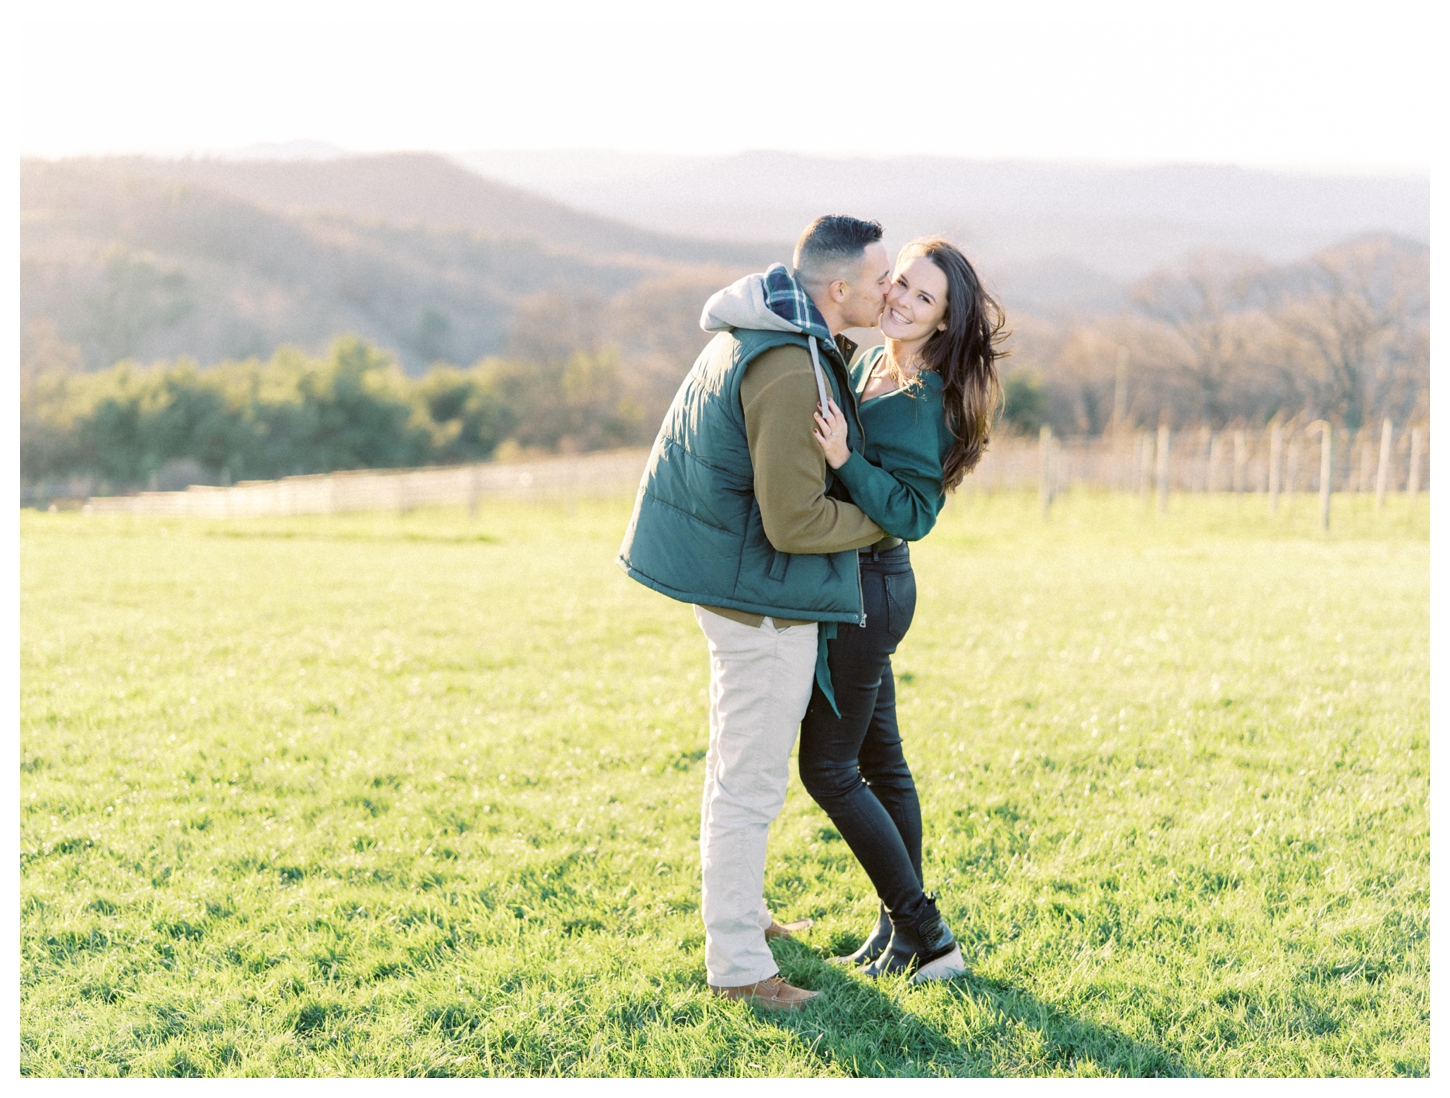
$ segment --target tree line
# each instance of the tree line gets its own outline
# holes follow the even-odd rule
[[[228,361],[204,369],[187,360],[143,366],[128,361],[92,374],[49,369],[23,379],[21,407],[21,478],[32,485],[86,476],[112,492],[153,483],[167,468],[184,464],[202,482],[224,483],[302,473],[470,462],[494,457],[503,444],[525,451],[587,450],[620,446],[638,440],[643,413],[619,378],[619,357],[609,349],[535,363],[490,357],[466,369],[441,363],[420,377],[408,377],[389,354],[357,338],[342,337],[322,356],[284,347],[269,360]]]
[[[1009,418],[1024,431],[1048,423],[1060,434],[1098,434],[1112,426],[1201,426],[1215,431],[1234,422],[1248,427],[1298,415],[1358,430],[1387,416],[1397,423],[1429,416],[1429,252],[1422,244],[1382,234],[1363,237],[1324,250],[1304,262],[1276,267],[1242,255],[1204,254],[1157,273],[1130,288],[1128,305],[1114,315],[1049,324],[1027,318],[1017,329],[1018,350],[1007,378]]]

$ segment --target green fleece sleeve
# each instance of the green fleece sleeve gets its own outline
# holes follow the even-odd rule
[[[883,537],[881,529],[856,506],[825,496],[825,455],[812,436],[813,416],[818,399],[814,372],[807,349],[789,344],[766,351],[749,364],[741,385],[741,399],[746,421],[746,433],[754,471],[754,487],[766,536],[777,551],[788,553],[829,553],[869,546]]]
[[[877,468],[855,451],[835,473],[843,480],[861,509],[891,535],[907,541],[921,541],[935,527],[945,496],[941,489],[941,465],[935,454],[909,453],[909,457],[922,459],[911,463],[895,464],[889,474],[884,468]],[[883,459],[896,456],[883,454]]]
[[[910,541],[921,540],[932,528],[945,501],[937,430],[922,405],[929,402],[917,401],[903,393],[879,399],[892,401],[895,407],[879,409],[872,421],[871,443],[880,467],[865,460],[859,453],[852,452],[845,463],[836,471],[861,509],[891,535]],[[929,404],[930,410],[939,414],[940,401]]]

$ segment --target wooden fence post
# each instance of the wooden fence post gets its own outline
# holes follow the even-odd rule
[[[1233,489],[1236,494],[1240,494],[1245,491],[1247,479],[1247,443],[1246,434],[1243,429],[1236,429],[1233,436],[1234,448],[1234,462]]]
[[[1320,530],[1327,533],[1329,526],[1330,510],[1333,476],[1332,451],[1332,426],[1326,421],[1320,421],[1321,443],[1320,488]]]
[[[1373,452],[1370,435],[1370,428],[1366,425],[1361,428],[1356,437],[1360,455],[1360,466],[1356,490],[1362,494],[1371,491],[1372,476]]]
[[[1376,482],[1376,510],[1383,509],[1388,486],[1389,468],[1392,457],[1392,444],[1393,432],[1391,420],[1385,416],[1382,425],[1379,458],[1379,464]]]
[[[1206,492],[1213,493],[1217,491],[1219,487],[1218,469],[1221,462],[1222,452],[1222,431],[1211,435],[1209,447],[1205,488]]]
[[[1053,495],[1053,489],[1051,473],[1052,457],[1052,432],[1050,426],[1044,424],[1039,431],[1039,494],[1041,513],[1044,520],[1048,517]]]
[[[1283,452],[1283,430],[1281,424],[1276,418],[1271,427],[1268,479],[1268,487],[1271,513],[1276,513],[1279,505],[1280,477]]]
[[[1153,450],[1152,438],[1146,431],[1139,435],[1138,485],[1140,496],[1145,506],[1148,502],[1151,483]]]
[[[1420,489],[1420,467],[1422,460],[1423,436],[1422,428],[1416,427],[1411,430],[1410,462],[1407,486],[1407,492],[1412,501],[1416,498]]]
[[[1302,434],[1296,433],[1288,445],[1286,463],[1287,469],[1285,494],[1291,496],[1297,491],[1304,440]]]
[[[480,464],[475,463],[470,468],[467,502],[468,512],[470,519],[476,519],[481,495],[482,469]]]
[[[1115,436],[1121,432],[1126,422],[1127,408],[1127,369],[1129,354],[1127,347],[1120,345],[1117,350],[1113,413],[1113,432]]]
[[[1168,512],[1168,497],[1170,430],[1167,425],[1160,425],[1157,434],[1157,471],[1157,490],[1158,510],[1160,514]]]

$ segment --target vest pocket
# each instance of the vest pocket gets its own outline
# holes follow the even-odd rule
[[[789,562],[789,554],[774,552],[767,573],[769,578],[778,582],[783,582],[786,574]]]

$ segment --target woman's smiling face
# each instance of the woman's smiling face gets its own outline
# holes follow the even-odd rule
[[[906,341],[925,340],[937,330],[946,329],[947,279],[945,273],[931,260],[924,256],[916,256],[899,262],[879,327],[889,339]]]

